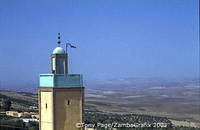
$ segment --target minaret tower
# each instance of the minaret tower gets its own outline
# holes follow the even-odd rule
[[[83,128],[78,128],[76,127],[76,123],[82,123],[83,121],[84,109],[84,94],[83,79],[81,74],[69,74],[68,71],[68,56],[66,51],[61,47],[60,46],[61,43],[60,38],[60,33],[58,36],[58,47],[56,47],[51,55],[51,74],[40,74],[39,98],[40,129],[41,130],[83,130]]]
[[[53,74],[68,74],[68,55],[63,48],[60,47],[61,42],[60,39],[60,33],[58,33],[58,47],[55,48],[51,56],[51,69]]]

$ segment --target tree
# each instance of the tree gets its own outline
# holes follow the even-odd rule
[[[29,121],[28,126],[28,130],[39,130],[39,123],[34,121]]]
[[[2,108],[3,109],[5,110],[3,111],[9,111],[11,107],[11,101],[7,99],[5,99],[4,101],[3,99]]]

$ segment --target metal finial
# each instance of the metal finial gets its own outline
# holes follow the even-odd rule
[[[60,33],[58,33],[58,43],[57,41],[58,45],[59,47],[61,43],[60,38]]]

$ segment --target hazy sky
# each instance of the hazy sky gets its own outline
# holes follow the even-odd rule
[[[16,84],[22,86],[29,86],[33,84],[38,85],[39,73],[50,73],[50,54],[56,46],[57,38],[57,33],[60,32],[63,44],[69,41],[74,43],[79,47],[75,49],[69,51],[70,58],[70,71],[74,73],[82,73],[87,81],[91,81],[95,79],[104,79],[128,77],[155,77],[174,78],[197,77],[199,72],[199,27],[198,0],[0,0],[0,7],[0,83],[4,85],[12,86]]]

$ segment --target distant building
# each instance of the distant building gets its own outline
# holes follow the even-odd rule
[[[51,67],[52,73],[50,74],[42,74],[40,75],[39,98],[39,110],[40,120],[39,122],[40,126],[40,130],[81,130],[85,128],[76,128],[76,123],[81,123],[85,120],[83,120],[84,95],[84,91],[82,75],[80,74],[69,74],[68,71],[68,55],[66,51],[68,51],[60,47],[60,40],[58,42],[59,46],[55,48],[51,56]],[[70,44],[70,47],[74,48],[75,47]],[[60,35],[59,38],[60,39]]]
[[[36,106],[30,106],[29,109],[36,110],[39,108]]]
[[[6,111],[5,115],[6,114],[8,116],[17,117],[21,118],[22,117],[26,117],[30,118],[31,117],[32,118],[39,119],[39,115],[35,113],[31,112],[24,112],[10,111]]]
[[[85,128],[85,130],[97,130],[94,128]]]
[[[39,114],[33,114],[32,113],[31,118],[35,119],[39,119]]]
[[[8,116],[17,117],[22,117],[23,115],[24,114],[16,111],[6,111],[6,115]]]
[[[31,122],[39,122],[39,120],[38,119],[26,118],[21,118],[22,121],[26,123]]]

